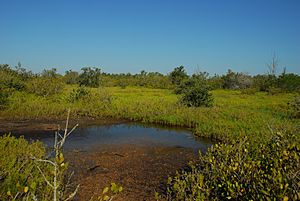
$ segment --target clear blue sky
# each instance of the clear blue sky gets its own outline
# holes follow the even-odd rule
[[[279,67],[286,67],[289,72],[300,73],[300,0],[209,0],[205,1],[197,0],[118,0],[93,0],[0,0],[0,63],[6,63],[15,66],[19,60],[25,68],[38,72],[45,68],[55,67],[61,72],[70,69],[78,70],[85,66],[99,66],[106,72],[127,72],[136,73],[142,70],[169,73],[175,66],[184,65],[189,73],[199,70],[220,74],[226,72],[229,67],[235,71],[247,72],[253,74],[267,72],[266,63],[270,61],[274,52],[279,56]]]

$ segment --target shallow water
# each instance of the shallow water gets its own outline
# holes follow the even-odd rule
[[[100,125],[96,125],[77,128],[68,138],[64,147],[67,150],[72,150],[77,149],[82,151],[97,148],[106,147],[112,145],[120,145],[124,144],[136,146],[152,146],[186,148],[191,148],[195,150],[200,150],[204,152],[213,144],[207,140],[196,138],[190,131],[183,129],[164,127],[158,127],[149,125],[134,123],[121,123],[123,124]],[[48,146],[52,146],[54,142],[54,131],[46,131],[41,133],[31,132],[24,134],[24,138],[30,140],[39,140],[43,142]],[[20,134],[16,134],[16,136],[20,136]]]

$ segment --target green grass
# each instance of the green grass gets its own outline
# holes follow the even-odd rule
[[[63,93],[46,98],[23,92],[15,92],[9,99],[10,103],[7,109],[0,112],[1,118],[20,119],[64,119],[68,108],[70,107],[72,112],[71,118],[84,117],[102,118],[109,117],[117,119],[127,119],[135,121],[140,121],[193,128],[196,135],[213,138],[219,140],[226,141],[238,138],[244,135],[248,135],[254,140],[260,140],[267,136],[271,129],[295,129],[300,122],[299,120],[289,118],[287,103],[296,95],[285,93],[274,95],[259,92],[253,95],[249,95],[243,94],[239,91],[225,90],[213,90],[214,106],[210,108],[201,107],[199,108],[191,108],[183,107],[178,104],[178,95],[173,94],[172,91],[164,89],[152,89],[140,87],[129,87],[122,89],[119,87],[95,88],[91,89],[91,95],[74,103],[69,103],[68,100],[69,95],[76,86],[65,86]],[[112,97],[111,101],[107,101],[107,97]]]
[[[107,118],[124,119],[175,126],[180,126],[192,128],[195,135],[219,140],[228,143],[211,146],[206,155],[200,155],[200,164],[191,164],[191,172],[182,172],[169,179],[167,199],[169,195],[171,200],[193,200],[200,195],[205,199],[231,197],[237,200],[246,200],[250,197],[263,198],[267,194],[268,198],[277,198],[283,199],[287,197],[297,199],[299,188],[299,177],[289,176],[298,174],[299,164],[299,148],[300,140],[299,131],[300,119],[291,118],[288,102],[292,101],[297,94],[285,93],[273,95],[259,92],[254,94],[245,94],[237,90],[213,90],[214,107],[187,108],[178,104],[179,96],[166,89],[152,89],[140,87],[128,87],[124,89],[118,87],[96,88],[90,89],[90,94],[74,102],[70,102],[70,95],[77,86],[67,85],[61,94],[57,94],[49,97],[43,97],[23,92],[14,92],[9,98],[9,104],[5,109],[0,111],[0,119],[46,119],[50,120],[59,119],[64,120],[67,113],[67,108],[71,109],[71,119],[86,117],[95,118]],[[11,189],[8,183],[3,195]],[[274,141],[274,136],[282,136],[278,141]],[[228,172],[229,168],[234,168],[232,172]],[[261,176],[253,177],[253,173]],[[248,184],[251,186],[246,188],[244,184]],[[23,189],[15,189],[15,193]],[[217,158],[220,162],[213,163]],[[293,139],[288,135],[293,133]],[[13,157],[15,153],[7,155]],[[240,189],[250,189],[241,191]],[[201,184],[202,188],[197,187]],[[256,188],[259,184],[260,189]]]

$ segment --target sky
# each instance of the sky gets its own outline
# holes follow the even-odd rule
[[[229,69],[236,71],[253,74],[264,73],[268,71],[267,65],[275,53],[278,58],[278,72],[285,66],[288,72],[300,73],[300,0],[171,0],[49,0],[0,0],[0,64],[9,64],[15,67],[19,61],[22,66],[35,72],[39,72],[46,68],[57,68],[60,73],[70,69],[79,70],[83,67],[91,66],[101,68],[104,72],[115,73],[137,73],[143,70],[150,72],[158,71],[165,74],[173,70],[177,66],[183,65],[189,74],[199,71],[205,71],[211,73],[223,74]]]

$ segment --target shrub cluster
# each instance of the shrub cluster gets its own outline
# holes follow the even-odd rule
[[[27,199],[32,200],[33,196],[40,200],[46,200],[52,196],[50,187],[47,184],[45,180],[38,170],[32,157],[39,158],[45,158],[45,149],[41,142],[35,142],[30,144],[23,138],[16,139],[15,137],[7,136],[2,136],[0,139],[0,200],[25,200]],[[51,167],[45,163],[40,165],[41,170],[42,169],[49,179],[49,175],[51,175]]]
[[[246,138],[240,141],[233,142],[232,144],[217,144],[212,146],[205,155],[200,154],[198,163],[191,164],[189,170],[185,170],[169,180],[166,198],[169,200],[265,200],[300,200],[300,147],[295,140],[297,136],[292,134],[284,135],[277,133],[268,142],[259,145],[259,149],[253,149]]]
[[[181,94],[181,97],[179,101],[182,105],[190,107],[199,107],[201,106],[208,107],[212,106],[213,102],[213,98],[211,92],[210,93],[211,87],[207,84],[206,75],[208,75],[204,73],[196,75],[193,75],[193,77],[186,80],[182,82],[181,83],[176,89],[175,87],[175,93],[177,94]]]
[[[87,97],[92,93],[89,92],[91,91],[86,88],[81,86],[75,89],[73,89],[68,98],[68,101],[72,103],[76,102],[77,101],[81,100]]]
[[[291,101],[293,102],[288,103],[290,111],[291,117],[296,118],[300,118],[300,96],[298,96],[294,98],[295,99]]]
[[[83,72],[79,75],[78,80],[78,82],[80,86],[95,87],[95,88],[100,86],[100,81],[101,69],[97,68],[86,67],[81,69]]]
[[[53,95],[58,94],[62,92],[64,86],[62,81],[58,78],[41,77],[37,77],[32,79],[26,83],[26,90],[30,93],[32,93],[40,96],[47,97]]]

